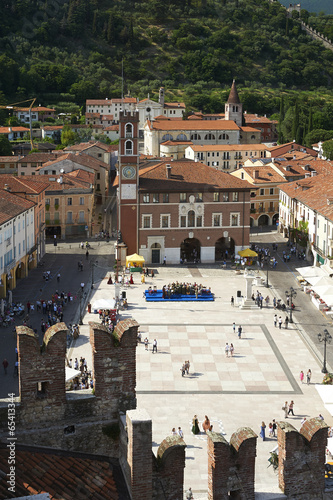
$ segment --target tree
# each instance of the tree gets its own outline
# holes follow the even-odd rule
[[[0,135],[0,155],[3,156],[11,156],[12,154],[12,147],[10,142],[4,135]]]
[[[292,128],[292,138],[293,140],[296,139],[297,134],[297,130],[299,126],[299,112],[298,101],[296,101],[294,109],[293,123]]]
[[[77,136],[71,128],[67,125],[65,125],[62,130],[61,137],[61,144],[65,146],[66,147],[75,143],[77,138]]]
[[[284,119],[285,115],[284,106],[284,100],[283,95],[280,100],[280,112],[279,116],[278,135],[278,141],[281,145],[282,144],[284,143],[284,139],[282,129],[282,123]]]
[[[323,153],[325,157],[329,160],[333,159],[333,140],[329,140],[324,142],[322,148],[323,146]]]

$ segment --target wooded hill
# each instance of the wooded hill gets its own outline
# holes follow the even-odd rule
[[[285,112],[302,90],[307,92],[304,103],[314,94],[315,106],[323,107],[328,102],[322,98],[324,92],[330,100],[333,74],[333,53],[306,35],[297,21],[286,17],[286,11],[278,2],[272,3],[267,0],[158,0],[70,0],[66,3],[62,0],[3,0],[0,4],[0,62],[1,66],[0,99],[4,103],[14,102],[30,97],[38,97],[39,104],[55,106],[62,111],[75,110],[75,104],[84,105],[86,98],[120,97],[121,93],[122,60],[124,68],[125,91],[142,98],[149,92],[152,97],[162,84],[167,90],[167,99],[184,100],[188,107],[210,112],[222,111],[233,78],[235,77],[246,111],[271,114],[279,111],[281,90],[288,98],[285,102]]]

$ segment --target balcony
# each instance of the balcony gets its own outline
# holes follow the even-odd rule
[[[250,213],[254,214],[258,212],[257,211],[255,208],[250,208]]]
[[[259,207],[258,212],[260,213],[264,213],[265,212],[265,208],[263,207]]]
[[[59,219],[55,219],[53,220],[46,220],[45,223],[47,226],[60,225],[61,223]]]
[[[14,268],[16,264],[16,259],[11,259],[13,260],[8,263],[8,264],[4,266],[4,273],[6,273],[6,274],[10,272],[10,270]]]
[[[234,157],[235,160],[239,160],[243,159],[242,155],[239,155],[235,154]]]

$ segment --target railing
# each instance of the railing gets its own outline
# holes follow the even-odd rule
[[[30,250],[26,253],[29,255],[30,255],[37,250],[37,246],[35,243],[35,245],[30,248]]]
[[[6,273],[10,272],[10,270],[14,268],[16,264],[16,259],[11,259],[13,260],[8,263],[8,264],[4,266],[4,273]]]
[[[265,208],[263,207],[259,207],[258,212],[261,213],[265,212]]]
[[[126,155],[132,155],[133,154],[133,150],[131,149],[126,149],[125,152]]]
[[[45,224],[49,226],[50,225],[60,225],[60,220],[58,219],[54,219],[56,220],[47,220],[46,219]]]
[[[326,256],[323,251],[323,250],[318,247],[314,244],[313,243],[313,248],[321,257],[326,258]]]
[[[126,132],[125,135],[126,138],[133,138],[133,136],[132,132]]]
[[[235,160],[239,160],[242,159],[242,155],[239,155],[235,154],[234,157]]]
[[[251,208],[250,211],[250,213],[256,213],[257,212],[255,208]]]

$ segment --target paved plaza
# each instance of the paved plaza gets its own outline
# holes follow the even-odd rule
[[[313,353],[307,346],[307,336],[297,321],[287,329],[274,327],[273,320],[275,312],[272,306],[243,310],[230,304],[231,295],[236,296],[238,290],[245,293],[245,280],[243,275],[236,275],[234,270],[200,265],[196,268],[159,266],[156,270],[154,279],[148,278],[146,285],[141,285],[139,275],[134,275],[135,284],[126,289],[129,309],[121,314],[121,318],[132,317],[139,323],[142,340],[147,336],[149,340],[149,351],[145,350],[143,342],[137,347],[137,393],[138,407],[146,409],[153,420],[153,448],[155,452],[163,439],[170,434],[173,427],[182,427],[186,444],[185,488],[191,486],[196,498],[207,498],[208,463],[207,459],[206,436],[202,433],[196,436],[191,433],[192,416],[197,413],[201,425],[205,415],[209,416],[214,430],[223,434],[228,441],[235,430],[248,425],[259,435],[261,421],[266,423],[268,436],[268,425],[273,419],[284,420],[284,413],[281,409],[285,401],[295,400],[295,417],[288,417],[292,424],[299,429],[302,417],[310,418],[322,414],[329,425],[333,424],[332,418],[325,409],[314,385],[322,381],[321,367]],[[200,283],[210,287],[215,294],[215,302],[147,303],[142,295],[148,285],[155,285],[159,288],[174,281]],[[256,470],[256,489],[259,498],[271,499],[284,497],[278,489],[278,475],[268,465],[269,452],[276,446],[276,439],[267,437],[265,442],[258,438]],[[87,313],[84,317],[84,325],[81,329],[82,333],[75,346],[70,352],[70,358],[84,356],[91,364],[91,352],[87,337],[89,333],[88,321],[99,321],[96,315]],[[114,297],[114,288],[104,278],[91,300]],[[273,287],[267,289],[261,285],[252,287],[255,293],[257,289],[265,296],[269,295],[271,304],[274,296],[279,296],[279,291]],[[302,369],[306,373],[310,367],[313,374],[310,386],[299,382],[299,374]],[[227,358],[224,350],[226,342],[233,343],[235,350],[233,358]],[[190,360],[190,373],[182,378],[181,367],[185,360]],[[158,343],[158,353],[152,353],[152,343],[155,338]],[[242,325],[242,339],[237,336],[237,326]],[[236,322],[236,334],[231,326]]]

